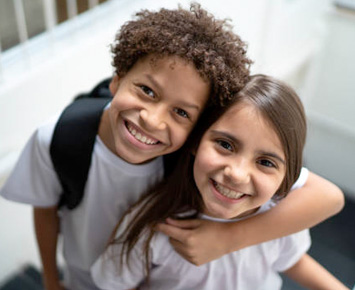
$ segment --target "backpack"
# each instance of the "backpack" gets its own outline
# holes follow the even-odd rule
[[[82,198],[91,162],[92,153],[104,107],[112,100],[112,94],[110,93],[109,86],[111,79],[107,79],[99,83],[90,93],[78,95],[72,103],[67,106],[61,114],[55,127],[50,146],[50,154],[54,168],[63,190],[58,207],[65,206],[69,209],[73,209],[78,206]]]
[[[73,102],[66,107],[60,116],[55,127],[50,146],[50,156],[55,170],[63,191],[58,206],[59,207],[65,206],[71,210],[77,207],[82,200],[91,162],[92,154],[103,110],[113,97],[109,89],[110,78],[99,83],[90,93],[82,94],[76,97]],[[171,173],[177,157],[177,153],[173,153],[164,156],[164,177]]]

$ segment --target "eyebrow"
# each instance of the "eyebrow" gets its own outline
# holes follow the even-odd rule
[[[278,160],[282,163],[284,164],[286,163],[284,159],[283,159],[278,155],[275,153],[262,151],[258,151],[258,153],[260,153],[262,155],[268,156],[274,158]]]
[[[199,111],[200,111],[200,106],[190,103],[185,102],[183,101],[179,101],[179,104],[183,107],[187,107],[191,109],[193,109]]]
[[[228,133],[221,131],[215,130],[211,130],[212,133],[215,134],[221,135],[229,139],[235,143],[240,145],[241,143],[239,140],[232,135]],[[263,151],[261,150],[257,152],[259,154],[267,156],[274,158],[278,160],[282,163],[284,164],[286,163],[284,159],[279,156],[278,154],[271,152]]]
[[[215,130],[211,130],[211,133],[218,135],[221,135],[229,139],[238,144],[240,144],[240,141],[232,135],[223,131]]]
[[[200,111],[200,106],[199,106],[195,104],[186,102],[181,100],[180,102],[179,100],[179,105]],[[159,84],[151,75],[147,74],[144,75],[149,79],[149,80],[157,89],[160,92],[164,91],[162,87]]]
[[[154,84],[153,85],[157,88],[158,91],[162,91],[162,88],[156,80],[149,74],[145,74],[145,78],[146,76],[148,80],[149,79],[150,82]]]

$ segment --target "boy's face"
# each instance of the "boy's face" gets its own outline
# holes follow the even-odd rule
[[[194,165],[194,178],[204,203],[204,212],[211,216],[227,219],[244,216],[253,212],[272,197],[283,181],[286,170],[284,151],[277,134],[265,119],[251,104],[239,103],[230,108],[217,122],[213,124],[203,136],[196,154]]]
[[[146,162],[158,156],[173,152],[182,146],[197,120],[208,99],[210,91],[210,84],[203,80],[193,65],[177,57],[164,57],[152,62],[152,56],[148,56],[138,61],[122,78],[114,77],[110,85],[110,90],[114,97],[108,112],[111,128],[108,145],[111,150],[129,163],[137,164]]]

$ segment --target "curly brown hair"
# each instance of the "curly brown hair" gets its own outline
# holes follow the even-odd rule
[[[158,57],[170,56],[174,55],[194,64],[202,78],[210,82],[211,86],[211,101],[216,104],[224,105],[236,93],[242,88],[247,81],[251,62],[246,55],[246,44],[234,33],[227,19],[217,20],[197,3],[192,3],[189,10],[183,9],[179,6],[176,10],[161,9],[157,12],[143,10],[135,14],[136,19],[126,22],[119,31],[111,48],[113,56],[113,65],[118,76],[124,76],[138,60],[147,55],[154,55]]]

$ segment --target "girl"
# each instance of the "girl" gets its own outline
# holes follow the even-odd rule
[[[286,85],[274,79],[261,75],[252,76],[246,87],[236,96],[232,105],[220,111],[206,112],[182,150],[178,165],[170,177],[148,192],[127,212],[118,225],[115,235],[109,245],[105,256],[101,257],[94,265],[91,272],[95,283],[103,289],[127,289],[135,287],[157,289],[281,289],[281,279],[276,272],[284,272],[305,287],[321,289],[347,289],[341,283],[310,257],[304,253],[310,248],[310,238],[307,230],[288,236],[243,249],[224,256],[216,260],[198,267],[186,261],[174,251],[166,236],[160,233],[155,233],[154,228],[157,224],[168,217],[185,218],[194,216],[223,223],[243,219],[270,209],[291,190],[292,183],[296,187],[302,186],[307,178],[308,172],[302,168],[302,153],[306,135],[306,123],[303,107],[296,93]]]

